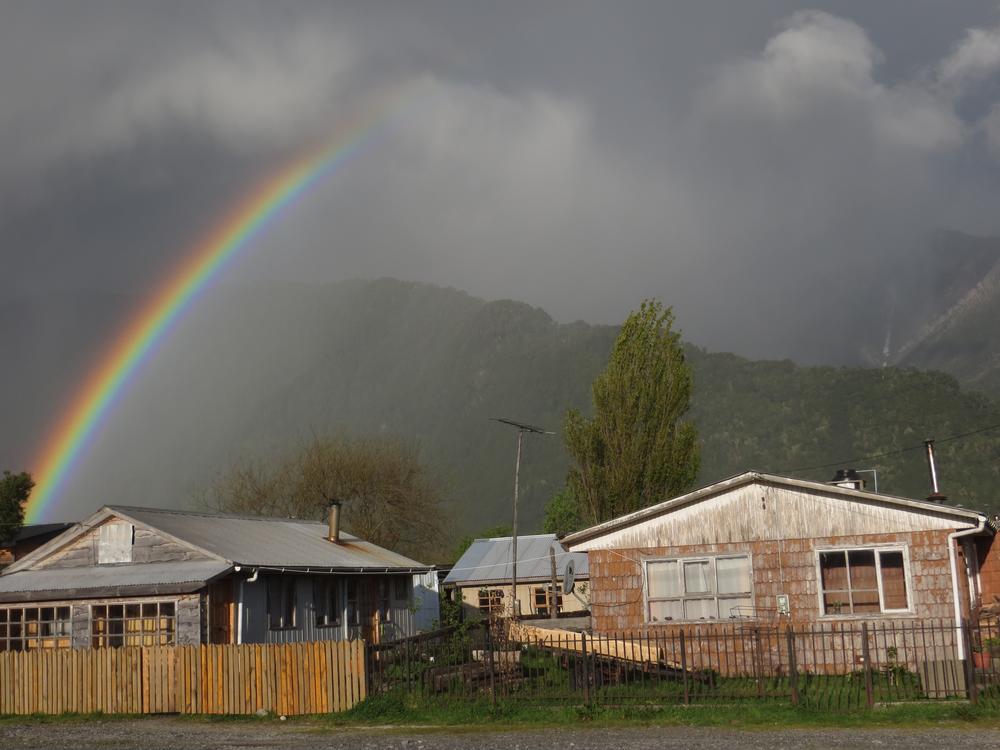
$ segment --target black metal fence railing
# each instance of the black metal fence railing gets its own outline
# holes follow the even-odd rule
[[[535,702],[614,705],[641,704],[681,704],[761,700],[830,708],[864,707],[880,703],[937,699],[966,699],[974,702],[1000,698],[1000,633],[996,621],[961,624],[945,621],[842,622],[809,626],[738,624],[650,629],[643,632],[596,634],[555,629],[544,621],[493,621],[467,624],[367,648],[369,695],[398,692],[420,696],[481,700],[526,699]]]

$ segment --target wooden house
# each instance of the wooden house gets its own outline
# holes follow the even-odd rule
[[[106,506],[6,568],[0,576],[0,651],[169,644],[230,643],[280,643],[361,638],[371,642],[412,634],[437,618],[436,578],[431,567],[342,532],[335,523],[116,506]]]
[[[562,540],[567,549],[589,556],[592,626],[595,633],[626,631],[649,633],[675,626],[733,623],[769,625],[833,625],[850,621],[910,621],[932,618],[957,626],[1000,593],[1000,545],[994,543],[996,522],[983,513],[943,503],[895,497],[866,491],[860,480],[846,478],[834,484],[749,472],[569,535]]]
[[[73,524],[67,523],[51,523],[47,524],[32,524],[21,526],[7,542],[0,542],[0,569],[25,556],[67,529]]]
[[[517,536],[517,599],[521,615],[549,616],[553,597],[558,614],[584,614],[588,611],[587,555],[568,553],[553,533]],[[464,614],[469,617],[510,614],[512,609],[513,541],[510,536],[476,539],[450,570],[444,580],[443,585],[454,590],[461,599]],[[557,580],[562,581],[568,562],[573,561],[577,585],[571,593],[563,594],[559,585],[554,597],[550,596],[553,559],[555,564]]]

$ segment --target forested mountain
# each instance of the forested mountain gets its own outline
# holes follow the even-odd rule
[[[208,296],[156,354],[121,403],[68,490],[76,514],[103,502],[185,505],[219,472],[246,455],[266,456],[317,430],[412,437],[445,480],[457,529],[474,529],[508,519],[513,480],[515,433],[490,419],[501,415],[559,430],[567,407],[589,408],[591,380],[604,366],[617,331],[614,327],[556,323],[543,310],[508,300],[487,302],[452,289],[386,279],[332,284],[220,289]],[[693,415],[703,442],[702,483],[752,469],[829,480],[840,461],[859,469],[877,469],[879,490],[921,498],[929,492],[920,450],[866,459],[919,444],[926,437],[941,438],[1000,423],[1000,406],[983,395],[963,390],[950,375],[912,370],[797,366],[789,361],[755,361],[687,346],[695,384]],[[963,505],[1000,510],[1000,432],[996,431],[941,444],[938,453],[944,492]],[[522,467],[522,520],[530,527],[539,525],[544,502],[562,486],[567,465],[560,436],[527,439]],[[20,394],[4,389],[5,411],[18,399],[31,403],[30,373],[58,366],[58,347],[51,346],[7,367],[3,382],[22,384]],[[29,422],[19,415],[17,425],[0,436],[0,456],[15,456]]]

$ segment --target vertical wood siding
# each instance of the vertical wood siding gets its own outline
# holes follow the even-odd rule
[[[23,652],[0,652],[0,715],[57,714],[68,712],[148,714],[171,713],[252,715],[261,709],[283,715],[330,713],[348,710],[366,697],[366,668],[364,643],[355,641],[280,645],[221,645]]]

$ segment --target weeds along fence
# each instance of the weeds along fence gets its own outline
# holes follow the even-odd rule
[[[804,627],[770,627],[751,623],[654,629],[641,633],[591,634],[554,629],[547,621],[513,623],[505,620],[465,625],[391,643],[369,647],[369,688],[371,695],[399,693],[421,696],[477,700],[522,699],[540,702],[615,705],[642,704],[681,704],[763,700],[835,709],[870,706],[880,703],[937,699],[995,700],[1000,694],[1000,639],[995,622],[957,626],[946,621],[846,622]]]
[[[346,642],[321,642],[281,645],[222,645],[139,647],[73,650],[48,650],[0,653],[0,714],[120,713],[130,714],[185,713],[248,715],[261,711],[290,715],[334,712],[348,710],[366,697],[365,649],[362,641]]]

